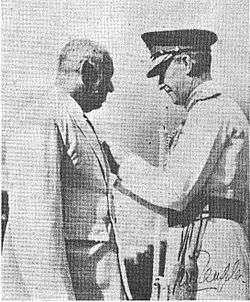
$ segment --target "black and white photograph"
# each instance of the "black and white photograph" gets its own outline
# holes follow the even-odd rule
[[[1,57],[2,140],[1,209],[1,300],[44,300],[48,301],[87,300],[107,301],[136,300],[164,301],[173,300],[250,300],[249,218],[249,4],[247,0],[2,0]]]

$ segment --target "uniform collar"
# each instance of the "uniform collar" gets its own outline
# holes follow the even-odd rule
[[[206,81],[195,88],[191,93],[188,99],[187,104],[188,104],[186,108],[187,110],[188,112],[193,105],[193,104],[199,100],[209,99],[210,98],[221,93],[221,88],[215,81],[211,80],[207,81]]]

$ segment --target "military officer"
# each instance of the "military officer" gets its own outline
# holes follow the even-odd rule
[[[170,154],[164,164],[164,169],[154,167],[138,156],[129,154],[121,160],[119,169],[115,173],[119,174],[119,178],[116,182],[117,189],[142,203],[148,203],[161,208],[168,208],[168,222],[170,226],[178,224],[183,228],[178,260],[167,287],[169,293],[167,299],[246,299],[248,295],[249,277],[249,267],[248,244],[243,226],[246,218],[247,199],[247,163],[244,155],[248,135],[246,118],[236,101],[227,97],[222,90],[211,78],[211,47],[217,40],[217,35],[211,31],[194,29],[179,30],[143,33],[142,38],[151,52],[151,57],[155,65],[147,74],[149,78],[157,76],[159,80],[159,89],[166,92],[171,98],[174,104],[183,106],[188,112],[186,120],[182,123],[170,144]]]

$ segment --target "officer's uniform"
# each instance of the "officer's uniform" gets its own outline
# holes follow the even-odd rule
[[[180,128],[175,139],[163,170],[152,166],[138,156],[127,156],[121,165],[120,174],[123,186],[138,196],[157,206],[169,208],[179,212],[171,211],[168,217],[169,225],[181,224],[183,231],[177,263],[170,279],[170,298],[181,299],[246,299],[248,294],[249,274],[248,241],[243,227],[246,219],[248,197],[247,188],[247,165],[246,158],[248,127],[247,120],[236,102],[229,99],[213,81],[207,81],[200,85],[192,92],[187,101],[187,118]],[[164,58],[148,73],[148,77],[159,75],[175,55],[190,50],[210,52],[210,47],[217,39],[216,34],[205,31],[186,30],[156,33],[146,33],[142,37],[150,49],[153,59]],[[198,279],[194,282],[187,277],[189,273]],[[184,270],[180,270],[181,265]]]

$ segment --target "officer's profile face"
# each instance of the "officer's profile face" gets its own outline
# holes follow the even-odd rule
[[[80,81],[77,81],[74,91],[74,98],[79,104],[82,108],[84,112],[89,112],[95,109],[100,108],[105,101],[109,92],[113,92],[114,90],[113,84],[111,80],[114,71],[112,59],[108,56],[105,56],[103,61],[98,60],[88,61],[83,62],[80,72]]]
[[[160,84],[164,84],[165,86],[164,90],[169,94],[173,101],[177,105],[184,105],[186,96],[190,88],[191,79],[188,75],[191,69],[192,65],[191,61],[189,60],[189,56],[182,54],[174,57],[170,64],[165,72],[164,77],[160,76],[159,86]],[[160,81],[163,82],[164,83],[160,83]]]

